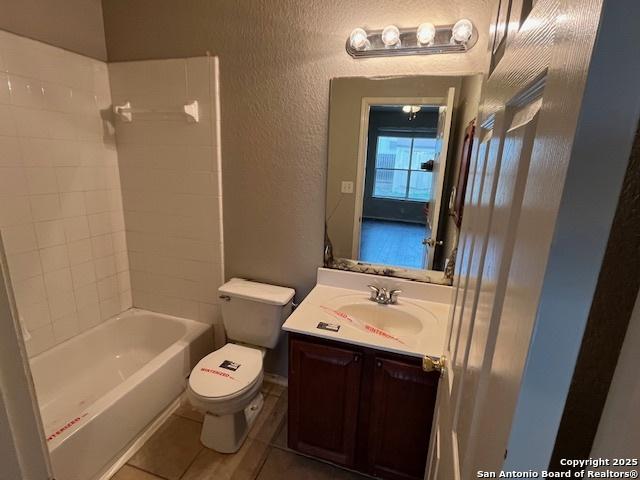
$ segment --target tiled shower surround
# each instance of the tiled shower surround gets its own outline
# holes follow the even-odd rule
[[[26,331],[28,355],[33,356],[133,306],[211,323],[220,323],[216,289],[223,280],[220,169],[218,147],[216,61],[210,58],[108,64],[0,30],[0,227],[19,316]],[[134,108],[177,110],[183,103],[195,100],[200,104],[200,123],[188,123],[182,114],[134,115],[134,122],[124,123],[112,114],[112,105],[129,100]]]
[[[132,306],[120,183],[113,126],[107,121],[111,102],[107,67],[105,63],[5,32],[0,30],[0,226],[19,315],[31,337],[26,343],[29,355],[35,355]]]

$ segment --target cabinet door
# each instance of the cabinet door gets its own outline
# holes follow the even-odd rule
[[[431,429],[439,376],[437,372],[425,373],[420,365],[376,356],[374,370],[368,440],[368,469],[371,474],[387,479],[423,479],[425,470]]]
[[[356,436],[362,365],[361,354],[353,350],[311,343],[294,339],[290,342],[289,375],[289,448],[345,466],[353,466],[355,459]]]

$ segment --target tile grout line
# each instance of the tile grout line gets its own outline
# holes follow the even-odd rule
[[[125,465],[136,470],[143,472],[159,479],[166,480],[170,480],[168,478],[149,471],[134,465],[127,463]]]
[[[258,468],[255,475],[252,478],[252,480],[257,480],[259,477],[267,461],[269,456],[271,453],[272,449],[270,444],[267,444],[267,451]]]
[[[183,479],[193,465],[196,461],[197,459],[204,450],[206,448],[200,444],[200,448],[197,453],[192,460],[187,466],[182,474],[180,475],[179,480]]]

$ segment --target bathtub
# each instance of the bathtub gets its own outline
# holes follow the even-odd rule
[[[213,349],[213,334],[209,325],[193,321],[136,309],[132,309],[31,359],[31,367],[55,476],[57,480],[87,480],[98,478],[155,418],[184,391],[186,378],[195,364]]]

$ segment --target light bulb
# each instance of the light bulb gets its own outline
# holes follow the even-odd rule
[[[427,45],[432,43],[435,37],[436,31],[435,26],[431,23],[423,23],[418,26],[416,33],[417,40],[420,45]]]
[[[389,47],[398,45],[400,42],[400,32],[398,28],[394,25],[389,25],[383,29],[381,37],[382,41],[385,45]]]
[[[473,32],[473,25],[471,21],[467,19],[461,19],[455,23],[452,29],[452,41],[460,43],[466,43],[470,38]]]
[[[367,34],[365,30],[361,28],[357,28],[352,31],[350,35],[349,40],[351,47],[357,50],[361,50],[366,48],[369,43],[367,38]]]
[[[406,105],[402,107],[403,112],[408,113],[416,113],[420,111],[421,109],[421,107],[416,105]]]

